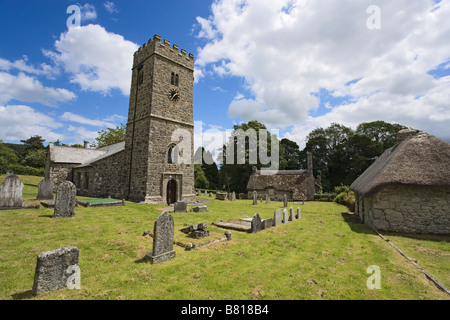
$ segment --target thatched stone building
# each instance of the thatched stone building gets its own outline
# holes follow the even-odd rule
[[[261,170],[256,170],[255,166],[253,172],[249,179],[247,186],[248,198],[253,198],[253,192],[256,191],[258,199],[265,199],[266,195],[269,195],[270,199],[276,201],[283,201],[285,194],[290,201],[313,200],[316,191],[316,187],[320,187],[320,182],[315,179],[313,175],[312,160],[312,154],[308,153],[307,161],[308,165],[308,170],[279,170],[273,174],[262,174]]]
[[[350,187],[355,193],[356,198],[355,211],[365,223],[380,230],[410,233],[433,233],[446,234],[450,233],[450,144],[438,138],[423,132],[417,133],[411,130],[402,130],[399,134],[396,145],[383,153]]]

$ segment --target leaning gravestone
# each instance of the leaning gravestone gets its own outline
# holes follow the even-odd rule
[[[261,231],[262,229],[262,224],[261,219],[258,213],[255,213],[254,217],[251,222],[251,233],[256,233]]]
[[[284,224],[288,223],[289,219],[288,218],[288,211],[289,210],[285,209],[283,211],[283,222]]]
[[[76,187],[72,182],[68,181],[64,181],[64,182],[60,184],[57,188],[55,200],[55,205],[53,218],[75,217],[76,193]]]
[[[253,191],[253,205],[257,205],[258,204],[257,201],[257,192],[255,191]]]
[[[153,264],[160,263],[166,261],[175,257],[175,251],[173,250],[174,228],[174,221],[172,216],[167,212],[163,212],[156,220],[154,226],[153,251],[148,254],[144,257],[145,260],[149,260]]]
[[[275,209],[273,220],[273,226],[276,226],[281,224],[282,222],[282,214],[281,209],[277,209],[276,211]]]
[[[186,202],[180,201],[179,201],[174,204],[174,212],[187,212],[187,206]]]
[[[22,191],[24,186],[18,177],[11,172],[7,172],[5,180],[0,186],[0,208],[7,208],[22,207],[23,203],[22,195]]]
[[[79,263],[79,249],[75,247],[67,247],[41,253],[37,258],[34,281],[32,292],[35,296],[42,293],[55,290],[59,290],[64,288],[75,289],[80,289],[80,270],[78,265]]]
[[[52,180],[47,178],[42,180],[41,180],[38,185],[38,192],[37,199],[40,200],[53,200],[53,194],[54,184]]]

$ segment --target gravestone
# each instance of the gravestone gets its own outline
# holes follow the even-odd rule
[[[232,233],[230,231],[226,231],[225,234],[225,236],[228,241],[232,240]]]
[[[5,180],[0,186],[0,208],[5,208],[22,207],[23,202],[22,195],[23,188],[23,184],[18,177],[11,172],[7,172]]]
[[[196,207],[193,207],[192,210],[194,212],[207,212],[208,210],[207,211],[207,206],[200,206]]]
[[[257,201],[257,192],[255,191],[253,191],[253,205],[257,205],[258,204]]]
[[[287,208],[288,205],[287,196],[288,195],[284,194],[284,198],[283,199],[284,203],[284,207]]]
[[[174,207],[174,212],[187,212],[187,203],[182,201],[177,201],[179,202],[175,202]]]
[[[209,194],[209,198],[210,196],[212,199],[213,193],[211,191]]]
[[[268,194],[265,195],[266,199],[266,204],[270,204],[270,198]]]
[[[42,180],[41,180],[38,185],[38,194],[36,199],[41,200],[53,200],[53,194],[54,184],[52,180],[47,178]]]
[[[283,211],[283,222],[284,224],[288,223],[289,220],[287,219],[289,218],[288,215],[288,210],[285,208]]]
[[[236,201],[236,194],[233,190],[232,195],[231,201]]]
[[[262,229],[262,224],[261,219],[258,213],[255,213],[254,217],[251,222],[251,233],[256,233],[261,231]]]
[[[262,230],[267,229],[272,227],[273,223],[273,219],[271,218],[267,219],[262,220],[262,228],[261,228]]]
[[[221,200],[226,200],[227,194],[228,193],[224,193],[218,192],[216,194],[216,199]]]
[[[159,215],[155,222],[154,226],[153,251],[148,254],[144,257],[145,260],[149,260],[152,264],[160,263],[166,261],[175,257],[175,252],[173,249],[174,227],[174,221],[172,216],[168,212],[164,212]]]
[[[68,181],[64,181],[64,182],[60,184],[57,188],[55,200],[55,205],[53,217],[56,218],[75,217],[76,193],[76,186],[72,182]]]
[[[295,221],[296,219],[295,213],[294,212],[294,208],[292,207],[290,207],[290,212],[289,221]]]
[[[80,289],[80,284],[81,280],[79,265],[79,249],[75,247],[69,247],[43,252],[37,258],[34,281],[32,290],[32,294],[35,296],[45,292],[66,288],[73,289]]]
[[[207,197],[207,190],[204,191],[204,196]]]
[[[280,225],[282,222],[282,214],[281,209],[277,209],[276,211],[275,209],[273,220],[273,224],[271,225],[275,226]]]
[[[301,207],[297,207],[297,217],[295,218],[300,219],[301,217]]]

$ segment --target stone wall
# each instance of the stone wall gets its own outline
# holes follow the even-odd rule
[[[127,197],[128,189],[128,177],[127,154],[124,150],[103,159],[97,161],[91,166],[82,167],[73,169],[73,182],[77,188],[77,194],[83,196],[89,196],[102,198],[109,197],[119,199],[123,199]]]
[[[58,163],[54,163],[50,162],[48,166],[48,170],[45,175],[47,177],[51,179],[55,185],[56,186],[60,184],[65,181],[72,181],[73,178],[72,173],[72,168],[81,164]]]
[[[394,186],[390,186],[383,189],[372,197],[362,197],[358,194],[356,197],[355,213],[361,217],[363,222],[380,230],[409,233],[429,233],[450,234],[450,190],[446,189]]]

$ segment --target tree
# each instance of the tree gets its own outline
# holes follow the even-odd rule
[[[209,187],[209,183],[203,171],[202,166],[201,164],[194,164],[194,187],[197,188],[204,189],[208,189]]]
[[[258,168],[269,167],[271,164],[265,164],[260,157],[260,150],[268,155],[272,156],[271,143],[272,139],[279,139],[275,136],[273,136],[267,131],[267,150],[262,150],[263,146],[260,143],[260,137],[261,130],[267,130],[265,125],[255,120],[243,124],[234,125],[234,131],[227,144],[223,146],[222,150],[218,157],[222,164],[219,175],[219,187],[231,191],[240,192],[245,193],[249,178],[252,173],[253,165]],[[249,137],[250,133],[256,135]],[[238,144],[238,142],[243,142],[243,145]]]
[[[298,170],[302,168],[302,163],[301,158],[302,154],[297,143],[286,138],[283,138],[280,142],[280,170]]]
[[[357,126],[356,133],[359,134],[364,135],[368,137],[373,141],[380,145],[385,150],[392,147],[395,143],[395,135],[401,130],[406,128],[405,126],[398,124],[393,124],[382,121],[373,121],[375,122],[363,123]]]
[[[96,142],[92,143],[90,147],[99,148],[110,145],[120,142],[124,141],[126,137],[126,125],[120,124],[120,126],[116,126],[116,128],[109,128],[105,130],[98,131],[99,135],[96,139],[95,138]]]
[[[47,153],[47,149],[39,149],[35,150],[30,150],[22,161],[23,165],[32,167],[37,168],[44,168],[46,164]]]
[[[2,167],[6,167],[11,164],[16,164],[18,161],[18,157],[14,151],[15,150],[13,150],[2,143],[0,143],[0,166]]]

